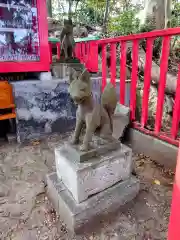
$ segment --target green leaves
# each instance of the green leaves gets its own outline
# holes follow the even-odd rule
[[[139,19],[137,18],[134,10],[129,10],[122,12],[119,16],[115,17],[111,17],[111,18],[108,25],[108,31],[110,32],[114,32],[118,35],[126,35],[138,32],[139,30]]]

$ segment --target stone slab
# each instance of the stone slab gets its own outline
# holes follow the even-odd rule
[[[84,227],[88,225],[88,227],[93,224],[104,215],[116,212],[123,205],[135,198],[139,191],[140,187],[139,181],[135,177],[131,177],[130,179],[120,182],[110,188],[109,188],[104,191],[92,196],[87,200],[79,204],[76,203],[69,192],[61,181],[57,177],[56,173],[53,173],[47,176],[47,193],[49,198],[52,202],[57,212],[60,216],[61,220],[63,220],[69,230],[77,232],[81,230],[83,226]]]
[[[108,188],[118,182],[118,181],[128,179],[131,175],[133,163],[132,162],[132,150],[126,146],[119,143],[119,149],[114,151],[110,151],[97,157],[91,158],[90,157],[88,161],[80,163],[79,162],[74,154],[71,156],[64,155],[63,148],[56,148],[55,151],[56,171],[59,178],[64,184],[71,193],[75,200],[79,203],[87,199],[88,197],[105,189]]]
[[[65,144],[57,150],[55,150],[61,152],[61,156],[62,155],[71,161],[84,162],[90,159],[91,158],[98,156],[101,156],[102,154],[106,154],[107,152],[115,150],[120,148],[121,146],[120,142],[116,140],[111,142],[102,142],[103,140],[99,138],[98,140],[96,137],[96,143],[94,140],[92,144],[91,143],[91,148],[89,151],[85,152],[79,150],[80,144],[78,145],[71,145],[67,143]]]

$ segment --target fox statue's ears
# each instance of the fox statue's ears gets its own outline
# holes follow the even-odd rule
[[[88,73],[87,69],[84,69],[82,73],[79,78],[81,78],[79,79],[85,82],[89,82],[90,76],[89,71]]]
[[[73,80],[77,80],[80,76],[78,72],[72,68],[70,66],[69,71],[70,76],[69,79],[69,83],[70,85]]]
[[[84,69],[82,73],[79,73],[81,72],[74,70],[76,69],[71,68],[68,70],[70,70],[69,74],[70,74],[69,80],[69,84],[71,84],[72,81],[80,79],[78,80],[80,80],[84,82],[89,83],[90,81],[90,75],[88,71],[86,70],[88,69]]]

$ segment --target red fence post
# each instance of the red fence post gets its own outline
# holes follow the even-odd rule
[[[77,57],[80,61],[81,57],[81,43],[77,43],[76,46],[77,50],[76,51]]]
[[[89,70],[93,72],[98,72],[98,45],[97,41],[90,41],[89,44],[89,54],[88,58]]]
[[[84,64],[85,62],[85,42],[82,42],[81,45],[81,60]]]
[[[127,42],[123,41],[121,43],[121,51],[120,66],[120,103],[123,104],[125,103],[125,86],[126,82],[125,84],[126,78],[126,43]]]
[[[130,116],[131,120],[135,120],[136,101],[136,87],[138,75],[137,76],[138,72],[138,49],[139,43],[138,45],[138,40],[133,40],[133,45],[132,62],[132,69],[131,82],[130,99],[130,106],[131,114]]]
[[[115,87],[116,85],[116,43],[112,43],[111,46],[111,64],[110,68],[111,72],[111,82]]]
[[[85,53],[86,51],[86,68],[90,70],[91,66],[92,58],[91,60],[90,49],[90,43],[88,42],[86,42]]]
[[[106,70],[107,72],[106,67],[106,44],[103,44],[102,47],[102,91],[103,91],[106,85],[106,76],[107,78],[106,74]]]
[[[180,116],[180,65],[179,63],[179,68],[178,75],[177,84],[175,98],[173,113],[172,123],[171,134],[174,139],[176,138],[179,126]]]
[[[152,60],[152,51],[153,43],[154,39],[150,38],[151,39],[147,39],[146,46],[146,60],[144,74],[144,88],[143,93],[142,106],[141,123],[142,127],[144,127],[147,121],[148,117],[148,111],[149,93],[151,80],[151,76]]]
[[[57,49],[57,58],[59,61],[60,57],[60,43],[56,43]]]
[[[160,77],[158,89],[158,96],[156,112],[155,127],[155,133],[157,134],[160,132],[161,126],[162,117],[164,101],[164,96],[166,81],[166,76],[168,69],[168,60],[170,44],[170,38],[169,36],[165,36],[163,39],[162,50],[161,62],[160,67]]]
[[[52,62],[52,44],[53,43],[49,42],[49,53],[50,65]]]
[[[75,45],[74,54],[75,52],[75,57],[78,58],[78,43],[76,43]]]
[[[174,184],[172,198],[171,210],[170,217],[168,233],[168,240],[179,240],[180,238],[180,201],[180,147],[179,145],[179,150],[178,152],[176,170]]]

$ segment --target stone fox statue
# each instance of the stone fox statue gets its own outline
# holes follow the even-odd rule
[[[91,83],[90,76],[87,70],[84,70],[82,74],[71,82],[69,88],[69,92],[73,100],[78,106],[76,114],[76,125],[72,141],[73,144],[78,144],[81,131],[85,122],[86,130],[82,145],[80,148],[81,151],[88,151],[89,147],[89,143],[91,142],[93,133],[98,129],[101,137],[105,139],[111,140],[113,139],[112,135],[113,127],[112,123],[112,119],[117,103],[117,99],[116,92],[114,86],[110,83],[107,84],[102,94],[101,99],[101,103],[94,103],[93,101]]]
[[[65,57],[66,60],[72,58],[73,51],[75,44],[74,38],[73,35],[73,27],[72,20],[66,20],[65,18],[64,22],[64,26],[61,32],[60,37],[61,46],[61,50],[63,50]]]

